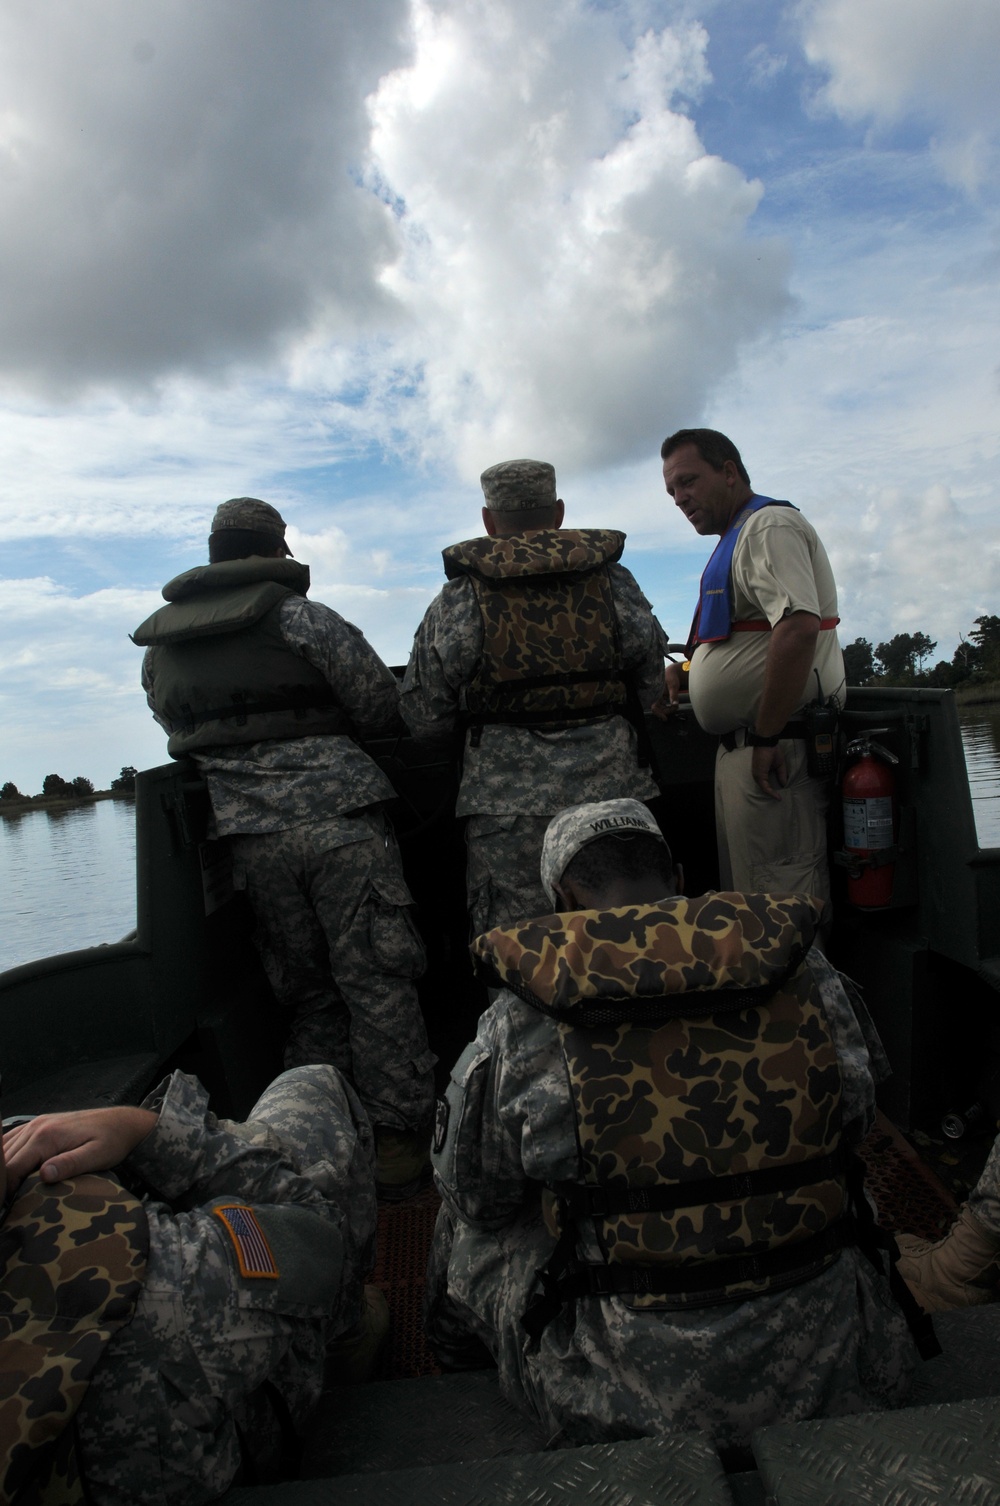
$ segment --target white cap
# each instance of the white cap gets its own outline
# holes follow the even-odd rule
[[[644,833],[654,837],[666,846],[666,840],[648,808],[639,800],[623,798],[575,805],[560,811],[548,825],[543,845],[540,863],[541,883],[551,904],[556,904],[555,884],[559,882],[574,856],[590,842],[605,836]]]

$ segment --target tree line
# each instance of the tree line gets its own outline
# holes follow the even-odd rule
[[[44,776],[41,792],[35,795],[23,794],[13,781],[7,781],[0,785],[0,801],[9,804],[28,803],[56,798],[63,799],[85,798],[96,793],[93,782],[85,776],[79,775],[68,781],[58,774],[51,773]],[[134,792],[137,769],[132,766],[123,766],[119,775],[111,781],[111,792],[128,794]]]
[[[967,640],[962,638],[951,660],[940,660],[930,669],[924,667],[937,648],[937,642],[922,632],[898,634],[874,648],[870,641],[860,637],[843,648],[847,685],[862,686],[876,684],[899,686],[917,685],[944,688],[1000,680],[1000,616],[984,615],[976,618]]]

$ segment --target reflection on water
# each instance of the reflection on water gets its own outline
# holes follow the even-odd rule
[[[0,940],[0,970],[43,956],[118,939],[135,927],[135,846],[134,803],[129,800],[106,800],[55,810],[29,810],[0,818],[0,894],[4,895]]]
[[[1000,846],[1000,705],[990,704],[960,709],[959,715],[979,843],[981,847]]]

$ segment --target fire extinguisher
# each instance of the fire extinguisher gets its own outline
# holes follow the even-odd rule
[[[897,822],[893,765],[899,764],[896,756],[867,734],[849,743],[847,757],[854,760],[847,769],[842,784],[843,818],[846,864],[848,872],[847,893],[849,902],[862,909],[885,908],[891,903],[895,868],[895,839]]]

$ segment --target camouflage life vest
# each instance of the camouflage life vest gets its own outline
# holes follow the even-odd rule
[[[482,619],[483,638],[480,662],[464,693],[464,724],[472,728],[474,746],[483,724],[501,723],[551,731],[624,713],[628,700],[616,613],[607,565],[620,559],[626,536],[614,530],[571,530],[553,529],[512,536],[478,538],[451,546],[443,554],[447,578],[470,577]]]
[[[0,1342],[3,1358],[0,1374],[0,1500],[13,1506],[68,1506],[84,1499],[72,1423],[101,1355],[113,1333],[131,1319],[145,1276],[149,1239],[146,1215],[140,1203],[111,1178],[87,1174],[54,1184],[43,1184],[37,1176],[25,1181],[0,1227]]]
[[[539,1331],[566,1299],[587,1294],[618,1295],[637,1307],[681,1307],[741,1299],[799,1282],[830,1264],[850,1237],[841,1138],[841,1076],[837,1054],[805,957],[816,930],[818,903],[802,896],[717,893],[616,909],[555,915],[477,938],[473,949],[500,982],[555,1019],[574,1105],[582,1174],[580,1183],[549,1185],[542,1197],[547,1224],[558,1241],[535,1312]],[[604,1264],[586,1264],[578,1258],[576,1222],[592,1219]]]
[[[205,747],[243,745],[261,740],[350,732],[350,723],[322,672],[286,644],[278,620],[281,604],[292,594],[305,595],[309,584],[308,568],[295,560],[251,557],[199,567],[173,579],[162,590],[168,604],[149,616],[132,635],[134,643],[152,648],[151,664],[157,712],[169,733],[168,752],[177,759]]]

